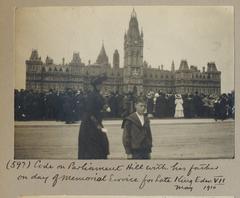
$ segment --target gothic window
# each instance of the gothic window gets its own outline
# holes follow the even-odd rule
[[[50,66],[49,70],[51,73],[52,70]]]
[[[168,79],[168,75],[166,75],[166,79]]]
[[[163,78],[163,75],[161,75],[161,78]]]

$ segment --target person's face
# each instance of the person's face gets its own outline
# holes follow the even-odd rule
[[[140,113],[138,114],[143,115],[146,109],[146,104],[142,102],[139,102],[135,105],[137,113]]]

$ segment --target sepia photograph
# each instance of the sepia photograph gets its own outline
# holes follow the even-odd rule
[[[234,11],[233,6],[91,6],[59,7],[20,7],[15,10],[15,78],[14,101],[14,159],[80,159],[96,160],[167,159],[233,159],[235,155],[235,109],[234,68]]]

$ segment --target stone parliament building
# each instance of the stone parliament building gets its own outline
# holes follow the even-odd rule
[[[143,58],[144,37],[143,32],[139,30],[138,22],[135,10],[132,10],[128,31],[124,34],[124,65],[122,69],[120,66],[120,58],[117,48],[113,55],[113,64],[111,66],[103,44],[95,63],[84,64],[81,60],[79,53],[74,53],[70,63],[65,63],[64,57],[62,60],[62,64],[55,64],[53,60],[47,56],[45,62],[42,61],[36,49],[32,50],[29,60],[26,60],[26,90],[47,91],[51,89],[61,91],[68,89],[79,90],[83,90],[89,87],[91,79],[99,75],[104,73],[107,75],[107,79],[103,84],[103,91],[110,92],[117,92],[121,93],[134,92],[138,94],[153,91],[155,92],[160,91],[167,93],[180,93],[180,94],[197,92],[207,94],[214,94],[219,95],[221,92],[221,72],[217,70],[217,68],[214,62],[207,63],[207,68],[203,67],[201,72],[196,66],[189,66],[187,60],[182,60],[178,68],[176,68],[173,60],[171,64],[171,70],[165,70],[162,65],[157,68],[152,68]]]

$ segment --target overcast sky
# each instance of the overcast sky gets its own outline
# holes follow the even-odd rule
[[[127,29],[133,7],[127,6],[121,6],[103,7],[98,6],[94,7],[52,7],[30,8],[18,8],[16,12],[16,75],[15,88],[25,88],[25,60],[29,58],[31,53],[32,49],[37,49],[44,62],[47,55],[54,59],[55,63],[60,64],[65,56],[65,62],[70,62],[72,57],[73,52],[79,52],[83,63],[87,64],[89,60],[95,62],[103,41],[111,64],[114,50],[118,49],[120,56],[120,66],[123,67],[123,44],[124,34]],[[181,59],[187,59],[189,65],[195,65],[202,70],[202,67],[207,65],[207,62],[214,61],[219,69],[222,73],[222,92],[226,92],[231,91],[234,87],[234,28],[233,7],[221,6],[160,6],[134,6],[137,16],[139,27],[143,29],[144,37],[144,59],[153,67],[157,67],[163,63],[165,69],[170,69],[172,60],[174,60],[176,69],[178,69]]]

